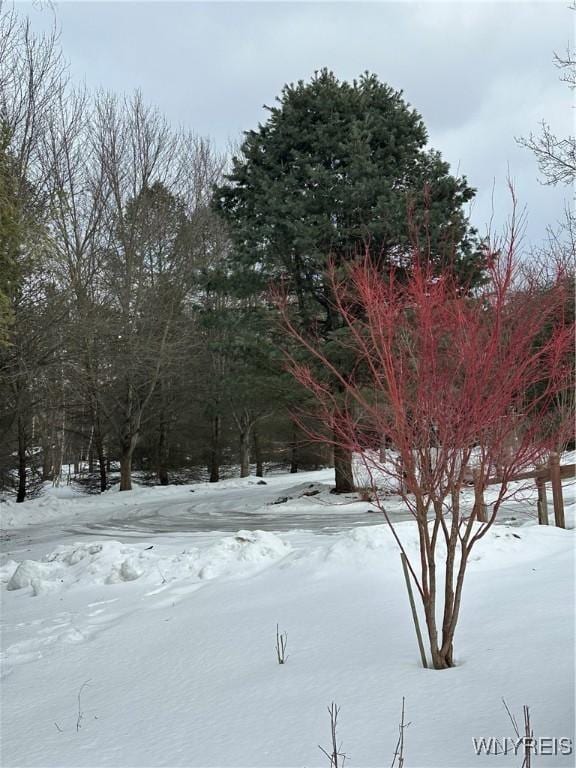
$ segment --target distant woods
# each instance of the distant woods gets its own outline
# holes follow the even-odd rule
[[[231,247],[224,225],[211,208],[212,189],[222,178],[226,161],[207,140],[172,128],[158,111],[145,104],[139,93],[126,98],[103,92],[95,94],[72,87],[55,33],[37,36],[14,11],[0,11],[0,479],[22,502],[41,480],[58,479],[65,464],[84,470],[91,484],[102,491],[109,485],[109,468],[120,470],[121,489],[129,489],[134,466],[162,484],[175,479],[180,471],[205,467],[210,480],[220,479],[223,465],[240,465],[247,475],[253,462],[316,466],[328,459],[317,451],[308,456],[289,418],[286,407],[294,388],[273,354],[265,316],[268,309],[261,295],[238,296],[230,291]]]

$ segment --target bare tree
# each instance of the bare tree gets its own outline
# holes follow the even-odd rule
[[[572,135],[561,137],[557,136],[549,124],[543,119],[539,134],[530,133],[529,137],[517,139],[518,143],[534,153],[545,184],[552,185],[562,184],[571,185],[576,179],[576,137]],[[572,91],[576,86],[576,58],[574,50],[569,46],[564,54],[554,53],[554,63],[561,73],[560,79],[566,83]],[[576,3],[573,2],[569,7],[571,11],[576,11]]]
[[[218,174],[218,160],[214,158],[207,142],[174,132],[157,111],[145,106],[139,93],[124,102],[108,94],[102,94],[97,98],[94,140],[97,155],[103,171],[106,196],[105,226],[108,237],[103,249],[108,303],[108,325],[105,332],[113,379],[107,398],[102,400],[110,426],[115,432],[120,451],[121,490],[130,490],[132,457],[152,404],[159,410],[158,429],[158,470],[162,483],[167,481],[165,462],[170,421],[168,410],[169,383],[175,370],[173,364],[192,351],[191,320],[194,313],[197,270],[205,255],[205,217],[213,174]]]
[[[50,192],[42,156],[43,143],[54,106],[66,87],[66,70],[55,30],[43,35],[33,35],[28,20],[0,6],[0,132],[2,136],[0,164],[2,168],[3,193],[0,207],[3,212],[0,236],[3,260],[9,264],[11,276],[7,288],[11,324],[8,330],[8,342],[0,361],[0,384],[3,393],[5,430],[10,435],[15,428],[18,460],[18,501],[23,501],[27,492],[27,469],[33,433],[33,405],[37,394],[34,386],[46,368],[54,363],[59,347],[54,328],[65,312],[61,292],[51,278],[50,265],[54,256],[47,215]]]
[[[31,195],[41,196],[45,194],[46,166],[41,162],[43,142],[49,120],[55,105],[64,92],[67,84],[67,67],[62,55],[55,25],[49,32],[38,35],[31,32],[30,21],[26,18],[21,18],[13,9],[5,11],[0,4],[0,122],[10,135],[10,151],[15,163],[16,175],[19,183],[18,192],[29,200]]]
[[[75,421],[75,428],[84,434],[84,442],[92,446],[98,460],[101,491],[107,488],[104,423],[100,396],[101,380],[104,375],[102,361],[103,352],[99,332],[105,305],[102,270],[102,253],[105,240],[104,217],[107,202],[103,171],[91,140],[91,128],[93,117],[93,104],[85,88],[60,94],[50,117],[44,143],[42,160],[45,165],[51,192],[51,224],[57,256],[57,278],[69,293],[69,309],[65,349],[66,377],[71,389],[69,404],[73,411],[70,415]],[[80,413],[83,424],[77,424]]]
[[[572,417],[565,413],[559,422],[551,408],[557,393],[566,389],[572,380],[573,323],[565,314],[567,284],[561,271],[547,291],[542,292],[537,282],[520,281],[515,226],[511,227],[507,241],[487,254],[489,281],[471,296],[455,283],[449,272],[435,277],[425,266],[426,258],[416,251],[413,268],[405,281],[394,269],[382,276],[368,255],[342,278],[333,267],[330,274],[336,309],[346,321],[347,335],[340,340],[343,350],[353,350],[358,362],[353,375],[345,378],[318,345],[310,342],[292,322],[285,298],[279,297],[287,330],[320,364],[320,371],[291,357],[289,365],[296,378],[317,398],[320,424],[334,431],[340,443],[359,457],[370,477],[375,500],[407,561],[423,605],[433,666],[438,669],[454,666],[453,642],[460,610],[466,571],[472,549],[490,530],[517,474],[539,462],[572,431]],[[389,476],[416,521],[420,558],[412,562],[386,510],[378,485]],[[496,496],[484,520],[477,505],[467,508],[460,496],[473,469],[480,488],[495,482]],[[301,426],[316,440],[326,440],[326,429],[315,429],[305,414],[300,419]],[[343,404],[325,383],[325,372],[339,380],[346,398]],[[384,435],[394,448],[381,461],[379,447]],[[441,627],[437,621],[437,609],[442,613]]]

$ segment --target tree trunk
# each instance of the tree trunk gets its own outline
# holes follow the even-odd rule
[[[220,476],[220,468],[221,454],[220,445],[221,419],[219,415],[215,415],[212,419],[212,424],[211,445],[209,457],[209,465],[208,467],[210,474],[209,482],[214,483],[219,482]]]
[[[434,669],[439,670],[452,668],[454,665],[452,652],[453,654],[452,646],[450,646],[447,652],[443,652],[441,649],[437,649],[432,653],[432,657]]]
[[[451,658],[452,648],[449,649],[449,654],[442,652],[438,642],[438,632],[435,614],[435,599],[428,596],[423,598],[424,608],[431,656],[434,669],[439,670],[449,668],[453,666]]]
[[[57,437],[54,453],[54,477],[58,486],[61,482],[62,468],[64,463],[66,443],[65,444],[66,436],[66,430],[65,409],[62,412],[62,418],[59,430],[59,441]]]
[[[253,432],[254,454],[256,465],[256,477],[263,477],[264,473],[263,469],[263,465],[260,442],[257,427],[255,427]]]
[[[250,475],[250,432],[248,428],[245,428],[240,434],[240,478],[247,477]]]
[[[128,491],[132,490],[131,474],[132,464],[132,457],[133,451],[128,447],[123,446],[121,451],[120,460],[120,491]]]
[[[43,450],[42,475],[42,481],[49,481],[53,479],[52,445],[46,444]]]
[[[294,445],[291,450],[290,473],[294,474],[298,472],[298,464],[297,451]]]
[[[26,499],[27,485],[27,468],[26,445],[26,434],[25,423],[22,415],[18,415],[18,475],[17,504],[22,502]]]
[[[158,470],[158,478],[160,485],[165,486],[169,485],[169,476],[168,471],[165,465],[161,465]]]
[[[99,469],[100,485],[100,493],[106,491],[107,487],[107,468],[108,462],[106,458],[103,453],[99,453],[98,458]]]
[[[100,476],[100,493],[104,493],[104,492],[108,486],[108,473],[106,469],[108,463],[104,454],[98,455],[98,469]]]
[[[341,445],[337,435],[334,431],[333,438],[333,443],[334,447],[333,452],[335,475],[335,486],[333,493],[347,493],[355,491],[352,468],[352,452]],[[345,387],[341,384],[336,384],[335,387],[340,399],[344,397]],[[341,407],[345,408],[342,402]]]
[[[103,441],[100,426],[99,419],[96,419],[94,426],[94,436],[93,434],[94,445],[98,461],[100,484],[100,493],[106,491],[107,487],[107,474],[109,466],[108,464],[109,460],[105,455]]]
[[[92,424],[92,430],[89,449],[89,473],[92,474],[94,470],[95,457],[98,461],[99,483],[100,494],[107,490],[107,477],[110,470],[110,458],[105,456],[104,445],[104,438],[101,425],[99,401],[95,390],[91,390],[89,399]],[[90,372],[91,368],[88,362],[87,367]]]
[[[53,463],[53,481],[55,481],[56,485],[59,485],[61,477],[62,467],[62,456],[63,450],[61,442],[55,444],[53,454],[54,458]]]
[[[138,432],[130,434],[125,433],[121,443],[120,466],[120,491],[127,491],[132,490],[132,483],[131,478],[133,454],[138,440]]]
[[[294,474],[298,472],[298,445],[296,428],[294,425],[292,437],[292,441],[290,445],[290,473]]]
[[[158,465],[157,472],[160,485],[165,486],[169,484],[169,478],[167,466],[168,454],[168,444],[167,425],[164,411],[160,418],[160,425],[158,445]]]
[[[334,456],[335,484],[334,493],[344,493],[353,492],[355,488],[353,480],[352,467],[352,453],[348,450],[336,444],[334,447]]]
[[[459,513],[457,495],[453,494],[452,502],[455,513],[448,541],[444,572],[444,599],[441,644],[440,645],[436,615],[436,566],[434,561],[428,553],[426,568],[428,572],[427,582],[430,586],[422,598],[428,633],[430,649],[434,669],[438,670],[452,668],[454,664],[453,651],[453,642],[459,611],[467,559],[465,553],[461,552],[461,557],[454,585],[456,559],[459,530],[457,523]],[[442,507],[441,502],[436,508],[436,515],[442,514]]]

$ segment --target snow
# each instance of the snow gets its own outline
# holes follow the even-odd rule
[[[143,545],[132,546],[116,541],[108,541],[85,544],[80,543],[62,545],[43,557],[41,561],[24,560],[18,564],[9,560],[11,566],[3,568],[3,574],[10,574],[10,568],[14,569],[6,585],[6,590],[16,590],[31,586],[34,595],[47,590],[61,590],[72,584],[110,584],[140,579],[148,583],[155,583],[160,575],[165,582],[189,577],[203,580],[255,571],[262,567],[283,557],[292,549],[275,534],[261,531],[240,531],[233,537],[229,537],[203,551],[193,548],[171,557],[161,557],[151,551],[151,547]]]
[[[138,488],[130,493],[110,492],[99,497],[47,495],[22,505],[1,504],[4,549],[0,569],[2,608],[1,762],[2,766],[117,766],[328,766],[317,745],[329,747],[330,725],[326,707],[334,700],[340,707],[339,738],[351,766],[380,766],[392,763],[403,696],[406,700],[405,767],[447,768],[494,764],[520,766],[518,755],[475,757],[471,738],[514,736],[501,697],[521,719],[522,704],[529,704],[535,736],[574,737],[574,532],[534,524],[535,493],[526,488],[508,501],[500,522],[472,551],[456,645],[457,667],[440,672],[421,668],[395,540],[370,503],[329,495],[330,471],[265,478],[265,487],[254,478],[166,488]],[[408,553],[417,554],[417,530],[396,496],[385,501]],[[275,648],[276,625],[288,634],[287,663],[278,666]],[[541,757],[535,765],[574,766],[573,756]],[[567,506],[574,511],[572,485],[566,483]]]

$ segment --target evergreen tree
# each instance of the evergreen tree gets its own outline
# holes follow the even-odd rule
[[[415,239],[425,239],[427,255],[439,269],[452,268],[463,282],[475,284],[482,278],[482,258],[462,206],[475,196],[466,179],[453,177],[439,153],[426,149],[427,135],[421,116],[404,101],[401,94],[367,73],[352,83],[340,82],[331,71],[321,70],[308,82],[285,86],[275,107],[268,107],[269,119],[256,130],[249,130],[225,183],[215,190],[215,205],[227,222],[244,282],[260,287],[284,274],[296,298],[301,321],[305,327],[320,326],[327,341],[340,327],[340,321],[333,309],[329,287],[325,277],[329,257],[340,265],[367,248],[382,262],[409,267]],[[353,489],[350,455],[335,456],[336,491]]]

